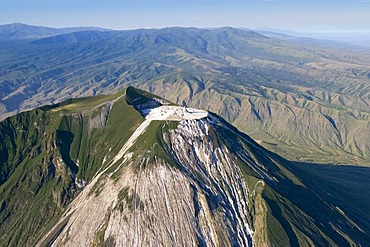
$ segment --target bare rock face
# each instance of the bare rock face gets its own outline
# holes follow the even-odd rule
[[[151,157],[144,155],[138,156],[128,152],[118,161],[114,160],[113,165],[118,166],[111,172],[107,169],[99,173],[84,189],[72,203],[60,221],[38,245],[52,244],[54,246],[99,246],[103,244],[111,246],[253,246],[253,234],[248,217],[248,190],[245,184],[238,166],[226,146],[218,142],[213,134],[212,122],[207,118],[201,119],[182,119],[175,128],[163,133],[163,140],[170,153],[167,157]]]
[[[248,192],[245,185],[238,167],[231,156],[226,146],[220,144],[213,138],[210,132],[214,131],[211,125],[205,120],[187,120],[180,123],[177,129],[170,132],[167,140],[170,144],[170,149],[174,150],[174,154],[180,165],[181,163],[185,172],[191,179],[196,192],[198,192],[205,197],[203,202],[199,196],[194,205],[198,203],[201,211],[212,214],[217,218],[222,220],[215,225],[210,224],[211,232],[207,233],[207,227],[200,225],[201,231],[206,239],[209,234],[214,237],[214,233],[226,230],[222,227],[226,226],[227,233],[229,237],[229,242],[224,244],[240,245],[245,246],[251,245],[252,241],[252,232],[249,228],[247,217],[248,207]],[[211,243],[219,243],[217,238],[218,234],[215,234],[217,239],[211,239]],[[207,221],[212,222],[212,218],[208,219],[206,218],[204,223],[208,225]],[[207,208],[206,203],[211,208]]]

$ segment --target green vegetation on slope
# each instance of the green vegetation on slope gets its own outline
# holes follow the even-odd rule
[[[0,123],[0,196],[0,246],[33,246],[38,239],[52,226],[61,215],[64,209],[77,194],[80,186],[89,181],[118,151],[143,120],[141,114],[126,103],[124,91],[113,95],[68,100],[57,105],[47,106],[11,117]],[[107,162],[103,163],[104,158]]]
[[[134,157],[137,157],[138,160],[145,158],[149,158],[151,160],[159,158],[163,160],[169,165],[173,167],[179,168],[176,162],[170,158],[171,149],[170,151],[167,145],[163,139],[163,137],[168,131],[172,129],[176,129],[178,122],[172,121],[152,121],[145,132],[138,139],[130,149],[129,151],[134,153]]]
[[[1,209],[0,212],[0,242],[2,246],[6,246],[33,245],[35,240],[43,234],[45,227],[50,226],[55,218],[61,214],[63,209],[73,197],[76,191],[75,185],[71,176],[72,172],[68,166],[64,166],[61,160],[60,150],[55,147],[56,134],[55,130],[49,128],[50,119],[47,113],[40,110],[33,110],[8,119],[0,124],[1,145],[0,149],[3,159],[0,164],[2,179],[0,186]]]

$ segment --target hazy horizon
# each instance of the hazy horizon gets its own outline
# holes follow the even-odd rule
[[[177,26],[186,27],[211,28],[227,26],[243,28],[259,29],[265,27],[275,29],[314,33],[370,32],[370,14],[370,1],[364,0],[330,0],[322,1],[314,0],[309,2],[288,0],[235,0],[227,2],[219,0],[205,0],[201,1],[189,0],[185,2],[181,1],[159,0],[155,2],[146,0],[128,1],[109,0],[102,2],[95,0],[90,1],[84,0],[75,1],[69,0],[61,2],[41,0],[30,1],[22,0],[0,0],[3,6],[0,10],[0,24],[21,23],[39,26],[60,27],[92,26],[119,30],[145,28],[160,28]]]
[[[242,26],[216,26],[212,27],[202,26],[173,26],[153,27],[149,27],[145,28],[141,27],[133,28],[125,28],[121,29],[104,27],[105,26],[89,26],[85,25],[63,26],[40,25],[29,23],[15,22],[10,23],[0,23],[0,26],[13,25],[22,25],[39,27],[54,28],[58,29],[71,28],[98,28],[103,30],[120,31],[133,30],[148,29],[154,29],[177,28],[189,28],[208,29],[227,28],[227,27],[244,30],[260,31],[282,33],[292,33],[292,35],[305,34],[329,35],[332,34],[334,35],[339,34],[347,35],[354,34],[370,34],[370,30],[366,30],[362,31],[360,30],[326,31],[305,31],[289,29],[278,28],[266,27],[259,27],[253,28],[245,26],[241,27]]]

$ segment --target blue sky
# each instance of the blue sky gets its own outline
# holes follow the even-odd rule
[[[253,28],[267,27],[311,32],[370,31],[370,0],[252,0],[188,0],[184,1],[178,0],[42,0],[0,0],[0,24],[19,22],[28,24],[58,27],[77,26],[95,26],[118,29],[155,28],[173,26],[214,27],[227,26]]]

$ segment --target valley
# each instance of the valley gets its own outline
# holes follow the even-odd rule
[[[230,28],[206,29],[184,28],[168,28],[157,30],[107,31],[82,31],[43,38],[1,41],[0,98],[1,119],[19,112],[46,104],[56,103],[68,98],[116,92],[130,84],[146,90],[179,104],[185,102],[190,107],[205,109],[219,114],[241,130],[257,140],[264,140],[261,145],[289,159],[306,162],[365,166],[369,164],[369,121],[370,87],[369,82],[370,52],[365,48],[290,38],[282,39],[267,37],[252,31],[246,31]]]

